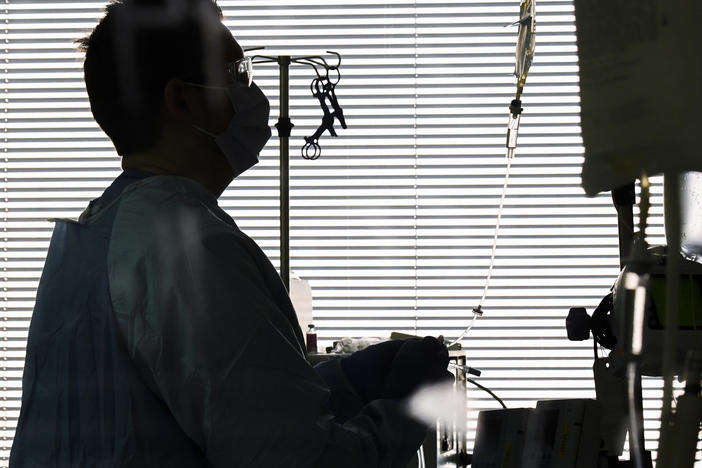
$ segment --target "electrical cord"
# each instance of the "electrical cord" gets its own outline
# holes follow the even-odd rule
[[[501,398],[499,398],[496,394],[486,387],[480,384],[476,381],[470,378],[466,377],[466,381],[469,382],[477,387],[491,395],[494,399],[498,401],[502,407],[506,409],[507,407]]]

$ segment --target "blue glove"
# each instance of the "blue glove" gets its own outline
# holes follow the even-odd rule
[[[347,378],[365,404],[373,400],[381,398],[391,366],[398,351],[404,344],[404,340],[392,340],[370,346],[341,360],[341,366]]]
[[[428,336],[421,339],[414,339],[406,340],[403,345],[398,351],[392,363],[385,387],[381,397],[401,400],[409,396],[422,386],[432,384],[444,382],[452,382],[455,378],[447,369],[449,361],[449,355],[446,346],[434,337]]]

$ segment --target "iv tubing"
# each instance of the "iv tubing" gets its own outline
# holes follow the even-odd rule
[[[477,317],[482,315],[482,307],[486,298],[494,266],[495,257],[499,232],[510,174],[510,170],[516,144],[516,132],[513,146],[509,141],[509,131],[512,129],[508,127],[507,164],[503,189],[501,197],[493,242],[489,268],[482,297],[478,306],[472,310],[474,315],[469,325],[461,334],[457,339],[448,344],[449,347],[461,341],[467,334],[473,326]],[[517,87],[516,98],[511,102],[510,109],[511,118],[518,119],[521,114],[521,104],[520,100],[531,63],[529,56],[533,56],[533,42],[526,52],[523,63],[526,68],[517,73],[517,69],[520,65],[519,56],[517,58],[515,73],[517,80]],[[534,4],[534,0],[521,0],[520,7],[520,19],[516,24],[520,24],[520,32],[517,45],[517,55],[520,51],[521,41],[522,37],[521,33],[523,26],[522,21],[527,17],[523,17],[524,13],[528,13],[531,21],[531,28],[527,31],[524,38],[528,37],[533,40],[533,22],[535,13]],[[519,124],[518,120],[514,131],[518,132]],[[519,106],[518,110],[512,107],[515,103]],[[529,8],[528,12],[524,11]]]
[[[494,267],[494,263],[496,255],[497,244],[506,195],[509,181],[511,165],[513,158],[508,156],[506,170],[501,198],[498,210],[498,214],[495,229],[491,253],[490,262],[483,292],[482,297],[477,308],[473,310],[473,317],[468,327],[462,332],[460,336],[447,345],[449,347],[461,341],[472,328],[478,316],[481,315],[482,307],[486,299]]]
[[[468,327],[462,332],[460,336],[453,341],[446,345],[448,347],[447,348],[452,346],[462,340],[472,328],[479,314],[474,311],[474,314],[472,319]]]
[[[502,193],[500,203],[498,210],[498,215],[493,240],[490,263],[483,293],[481,300],[479,304],[479,308],[481,310],[487,295],[492,274],[494,267],[494,263],[496,254],[497,244],[505,200],[509,181],[511,165],[513,158],[508,157]]]

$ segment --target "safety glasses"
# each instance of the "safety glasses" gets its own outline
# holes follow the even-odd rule
[[[253,81],[253,66],[251,58],[247,57],[244,57],[235,61],[226,63],[224,64],[224,84],[229,85],[234,83],[238,83],[249,88]],[[195,74],[189,74],[180,76],[181,79],[190,81],[190,80],[198,82],[196,83],[202,85],[206,75],[202,73]],[[219,82],[214,84],[221,85],[223,83]],[[221,80],[222,77],[218,77],[217,81]],[[192,82],[189,84],[197,84]]]
[[[244,58],[225,64],[225,71],[228,83],[233,83],[237,82],[250,88],[253,80],[253,64],[250,57],[244,57]]]

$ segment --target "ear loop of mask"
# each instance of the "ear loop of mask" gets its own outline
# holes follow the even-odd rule
[[[217,138],[217,135],[197,125],[193,124],[191,124],[192,127],[206,135],[214,139],[215,138]]]
[[[226,91],[229,87],[221,86],[215,86],[205,85],[197,83],[187,81],[183,81],[183,83],[191,86],[196,87],[207,89],[211,89],[222,90]]]

